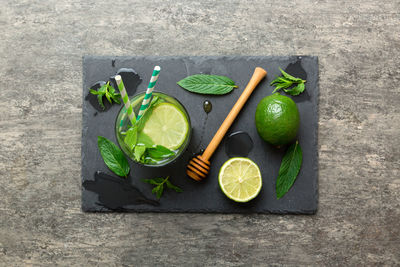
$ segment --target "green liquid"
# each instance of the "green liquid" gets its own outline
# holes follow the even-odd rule
[[[148,153],[145,153],[144,161],[138,163],[148,166],[162,166],[167,164],[173,161],[184,151],[190,140],[191,131],[190,126],[190,119],[184,107],[174,98],[163,93],[153,92],[153,98],[158,97],[159,99],[157,105],[161,103],[168,103],[173,105],[183,113],[187,120],[189,125],[189,130],[185,139],[182,145],[178,149],[172,150],[173,155],[161,159],[149,156]],[[116,123],[116,135],[118,143],[124,153],[131,159],[136,162],[134,154],[124,142],[125,134],[132,125],[127,116],[125,107],[123,107],[120,112],[117,118]],[[140,107],[144,97],[144,92],[130,99],[136,118],[139,111]],[[143,129],[139,128],[137,136],[138,143],[146,143],[146,149],[150,144],[147,142],[142,142],[139,140],[149,140],[149,138],[144,132],[143,134]],[[152,142],[153,147],[160,144]],[[144,127],[147,125],[144,123]]]

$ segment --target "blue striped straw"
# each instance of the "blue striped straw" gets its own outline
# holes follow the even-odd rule
[[[161,68],[159,66],[155,66],[147,90],[141,106],[137,117],[137,121],[140,120],[140,119],[148,108],[149,106],[153,90],[158,79]]]

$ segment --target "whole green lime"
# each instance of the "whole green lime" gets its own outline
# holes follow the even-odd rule
[[[294,101],[290,98],[277,93],[276,93],[262,99],[258,104],[255,115],[255,121],[257,130],[262,139],[270,143],[270,144],[278,146],[287,144],[296,137],[299,126],[300,118],[298,109]]]

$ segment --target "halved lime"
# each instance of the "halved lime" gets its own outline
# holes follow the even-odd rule
[[[187,136],[189,129],[189,124],[187,119],[183,112],[178,108],[174,105],[169,103],[162,103],[155,106],[150,116],[146,122],[143,128],[143,133],[150,137],[155,144],[164,146],[172,150],[178,149],[184,142]]]
[[[262,180],[261,173],[257,165],[251,160],[247,158],[235,157],[230,159],[224,163],[220,170],[218,179],[220,187],[224,194],[229,198],[237,202],[247,202],[251,200],[256,197],[259,193],[262,187]]]

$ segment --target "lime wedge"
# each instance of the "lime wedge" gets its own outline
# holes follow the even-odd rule
[[[218,179],[220,187],[224,194],[229,198],[237,202],[247,202],[256,197],[259,193],[262,187],[262,180],[260,171],[257,165],[251,160],[247,158],[236,157],[230,159],[224,163],[220,170]]]
[[[169,103],[162,103],[155,106],[150,116],[143,127],[143,131],[155,144],[164,146],[172,150],[178,149],[184,142],[187,136],[189,129],[189,124],[186,117],[182,111],[174,105]]]

